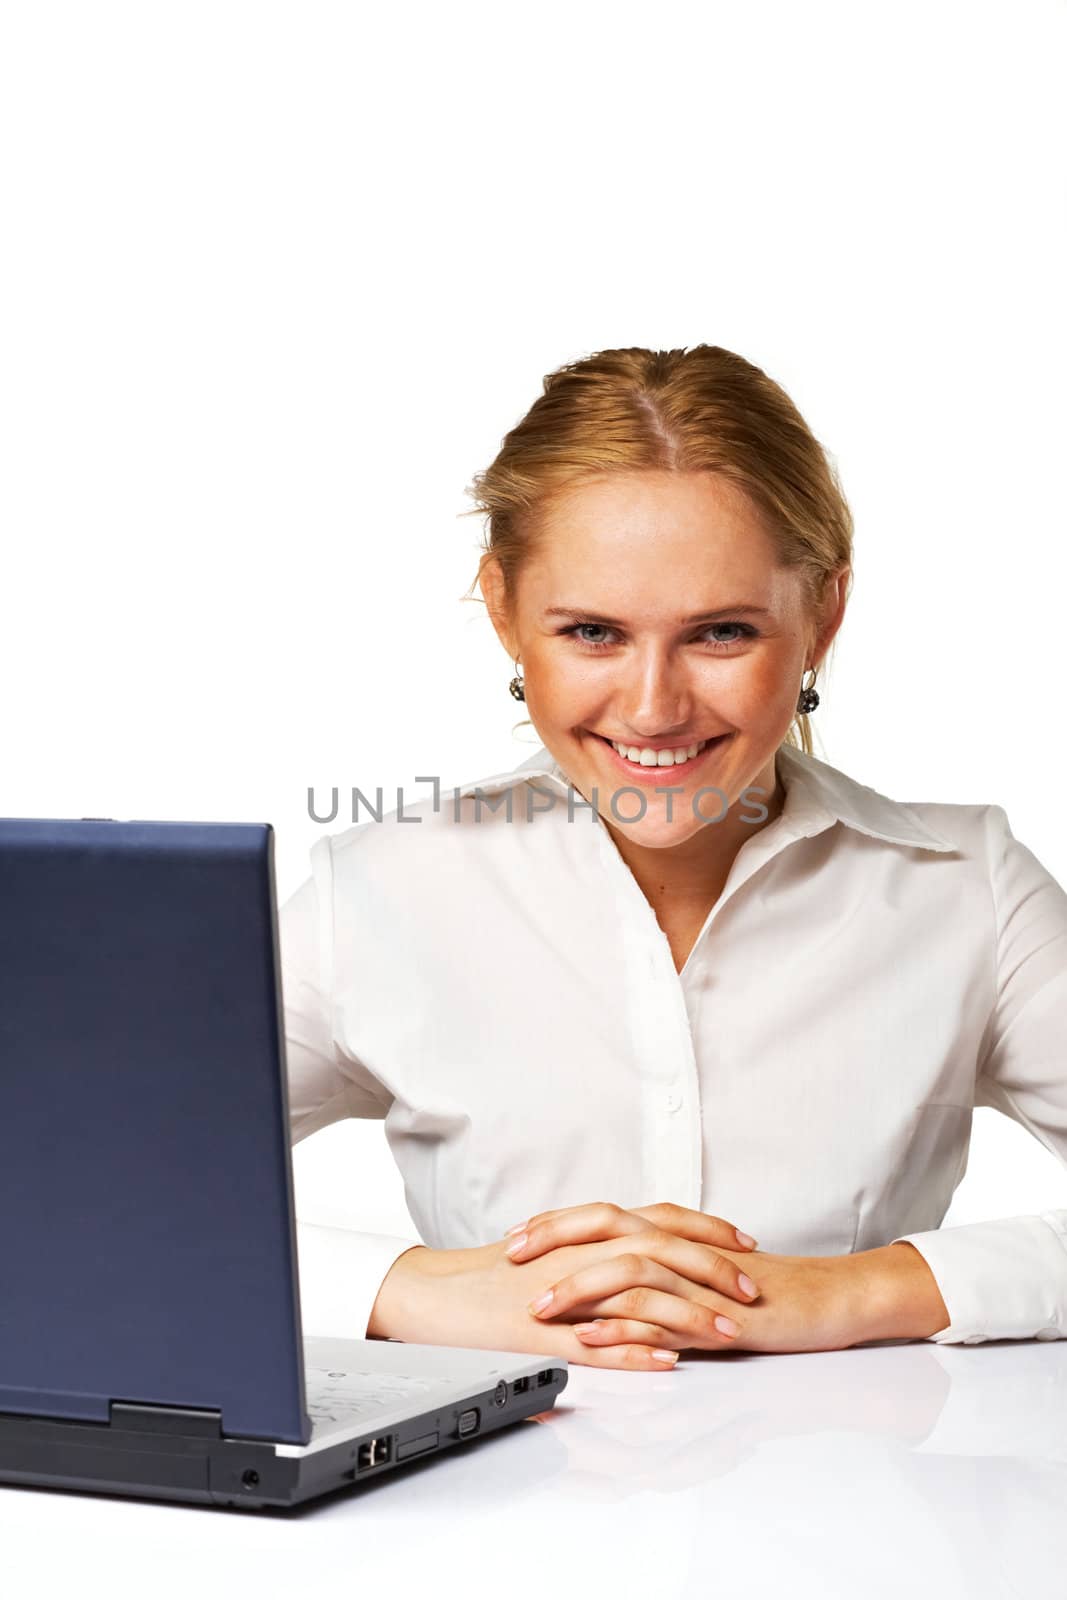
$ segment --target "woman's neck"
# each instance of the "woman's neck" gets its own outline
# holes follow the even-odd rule
[[[707,823],[679,845],[659,848],[637,844],[611,823],[605,823],[619,852],[654,911],[684,915],[711,908],[722,892],[734,860],[745,842],[777,819],[784,806],[785,792],[771,759],[767,776],[745,787],[773,791],[760,802],[768,812],[765,818],[752,820],[749,814],[755,801],[739,798],[720,821]]]

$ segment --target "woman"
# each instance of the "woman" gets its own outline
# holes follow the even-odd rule
[[[317,841],[311,877],[283,909],[281,932],[293,1140],[345,1116],[381,1117],[423,1242],[303,1227],[302,1260],[324,1239],[337,1251],[328,1332],[560,1354],[583,1364],[651,1369],[685,1349],[820,1350],[897,1337],[954,1341],[1067,1335],[1067,1211],[938,1229],[966,1163],[973,1105],[996,1105],[1067,1160],[1067,896],[992,805],[899,804],[813,757],[810,729],[815,678],[842,623],[852,571],[852,519],[830,464],[787,395],[753,365],[721,348],[608,350],[557,370],[475,487],[491,533],[479,566],[480,589],[543,747],[517,767]]]

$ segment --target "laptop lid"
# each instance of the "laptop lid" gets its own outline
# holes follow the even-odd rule
[[[312,1436],[305,1395],[274,882],[273,829],[267,824],[0,818],[0,1411],[107,1422],[112,1401],[220,1411],[222,1433],[300,1444]]]

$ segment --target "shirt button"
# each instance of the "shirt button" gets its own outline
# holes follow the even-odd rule
[[[678,1093],[673,1091],[668,1094],[666,1102],[668,1110],[673,1113],[680,1109],[682,1102],[682,1096]]]

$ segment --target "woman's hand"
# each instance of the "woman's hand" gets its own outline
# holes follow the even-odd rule
[[[540,1212],[505,1236],[506,1252],[511,1261],[546,1260],[562,1243],[627,1240],[624,1250],[630,1258],[620,1268],[616,1251],[606,1276],[557,1279],[553,1301],[534,1315],[549,1318],[577,1311],[596,1322],[572,1321],[579,1338],[602,1347],[637,1342],[673,1348],[735,1348],[768,1352],[841,1349],[876,1337],[917,1337],[919,1294],[914,1285],[893,1288],[903,1263],[890,1260],[908,1245],[843,1256],[793,1256],[753,1251],[756,1242],[738,1231],[739,1251],[730,1244],[731,1223],[669,1202],[627,1210],[605,1202]],[[735,1289],[728,1274],[713,1283],[718,1292],[746,1305],[746,1315],[737,1319],[731,1306],[714,1305],[713,1334],[707,1326],[708,1297],[699,1287],[714,1282],[709,1273],[715,1257],[736,1267]],[[713,1247],[703,1267],[688,1252],[679,1257],[670,1236]],[[745,1267],[755,1275],[758,1285],[755,1301],[743,1293]],[[884,1314],[906,1303],[910,1322],[899,1326]],[[945,1327],[948,1321],[940,1296],[930,1326]],[[618,1315],[640,1304],[647,1309],[637,1315]],[[735,1332],[726,1336],[727,1316]],[[703,1314],[705,1342],[699,1338]],[[653,1303],[663,1315],[652,1314]]]
[[[527,1262],[561,1245],[605,1241],[629,1236],[634,1249],[655,1250],[658,1235],[680,1237],[706,1246],[735,1251],[739,1244],[753,1250],[757,1242],[721,1218],[666,1202],[627,1210],[607,1201],[541,1212],[508,1231],[505,1240],[506,1255],[513,1261]],[[701,1281],[747,1306],[760,1291],[741,1267],[734,1267],[724,1256],[716,1265],[713,1251],[703,1259],[703,1274]]]
[[[367,1336],[395,1338],[410,1342],[451,1345],[494,1350],[557,1354],[576,1364],[663,1372],[677,1358],[678,1339],[671,1339],[661,1327],[649,1328],[649,1339],[614,1336],[610,1341],[585,1344],[568,1320],[542,1320],[530,1313],[529,1303],[539,1297],[550,1284],[604,1266],[606,1252],[615,1248],[621,1260],[636,1261],[637,1257],[623,1257],[626,1241],[621,1240],[559,1247],[528,1263],[512,1264],[499,1241],[473,1248],[442,1250],[416,1245],[398,1257],[382,1282],[367,1327]],[[707,1297],[703,1314],[710,1325],[715,1309],[737,1308],[730,1299],[703,1285],[689,1284]],[[734,1341],[711,1326],[704,1339],[707,1348],[725,1348]],[[634,1273],[625,1284],[642,1285],[643,1264]],[[720,1265],[732,1273],[735,1264],[724,1262]]]
[[[851,1257],[808,1257],[716,1250],[668,1235],[635,1235],[629,1239],[609,1242],[600,1259],[556,1279],[549,1287],[552,1299],[532,1314],[540,1318],[565,1318],[582,1342],[600,1348],[637,1343],[671,1349],[739,1349],[763,1352],[796,1352],[844,1349],[862,1337],[862,1280]],[[705,1285],[711,1256],[718,1262],[725,1255],[736,1265],[747,1260],[759,1277],[760,1297],[740,1314]],[[563,1262],[565,1248],[542,1259]],[[724,1339],[728,1315],[737,1332]]]

